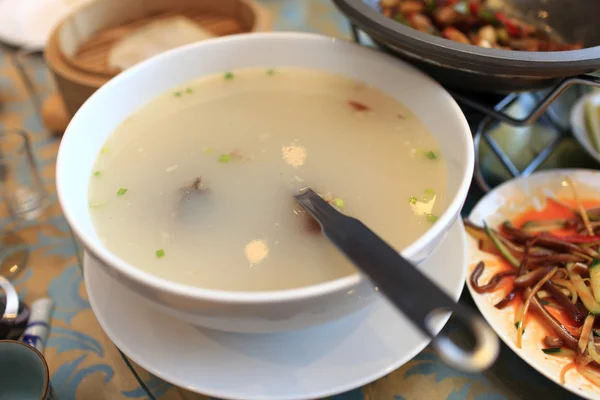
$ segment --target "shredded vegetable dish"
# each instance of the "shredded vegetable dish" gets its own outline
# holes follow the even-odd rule
[[[580,199],[571,181],[566,180],[573,193],[573,197],[568,199],[548,198],[546,207],[540,211],[531,209],[514,220],[505,222],[495,229],[487,225],[478,226],[466,220],[466,229],[470,236],[477,240],[481,251],[499,256],[504,267],[484,283],[480,278],[486,267],[484,262],[478,262],[469,278],[470,284],[474,291],[481,294],[505,290],[506,296],[494,306],[500,310],[511,305],[516,310],[514,324],[517,332],[516,345],[521,348],[528,318],[536,318],[548,331],[541,344],[544,353],[550,356],[569,358],[571,362],[565,366],[561,374],[562,383],[568,370],[575,369],[591,383],[600,386],[600,244],[600,199],[593,201]]]
[[[579,43],[566,43],[547,26],[531,24],[521,19],[489,7],[486,0],[380,0],[381,9],[384,15],[410,27],[423,32],[443,37],[456,42],[476,45],[482,47],[524,51],[562,51],[580,49],[584,46]]]

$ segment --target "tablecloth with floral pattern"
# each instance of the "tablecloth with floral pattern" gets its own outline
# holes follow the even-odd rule
[[[51,296],[55,303],[50,334],[45,354],[51,371],[51,381],[60,400],[87,399],[143,399],[148,397],[97,322],[86,297],[77,245],[57,204],[54,185],[55,163],[59,140],[44,130],[40,120],[39,103],[32,99],[44,100],[54,89],[41,55],[18,56],[14,49],[0,46],[0,129],[22,128],[31,135],[37,164],[50,196],[50,204],[43,218],[20,227],[21,231],[30,247],[31,254],[29,265],[14,281],[22,299],[28,303],[39,297]],[[385,377],[362,388],[333,397],[337,400],[394,400],[445,399],[494,400],[528,398],[535,395],[547,399],[567,399],[570,395],[531,369],[508,349],[503,346],[501,358],[495,367],[484,374],[468,375],[460,373],[444,365],[429,347],[404,366]],[[274,30],[318,32],[337,37],[350,38],[348,23],[328,0],[261,0],[274,16]],[[150,375],[137,367],[143,380],[157,399],[206,399],[206,397],[186,392]],[[0,206],[0,221],[3,229],[10,229],[14,222],[8,217],[3,202]],[[19,73],[18,65],[22,65],[31,84]]]

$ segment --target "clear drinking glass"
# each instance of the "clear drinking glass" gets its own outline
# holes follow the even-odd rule
[[[0,192],[9,214],[8,216],[1,216],[18,227],[19,223],[35,220],[42,216],[48,196],[45,190],[34,159],[29,137],[23,130],[6,130],[0,132]],[[5,230],[0,237],[0,275],[4,276],[9,279],[24,267],[27,261],[28,253],[24,240],[20,237],[16,229],[10,230]],[[5,228],[11,224],[4,224]]]

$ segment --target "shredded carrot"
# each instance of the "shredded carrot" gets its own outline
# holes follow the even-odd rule
[[[578,347],[579,353],[583,354],[586,350],[589,337],[592,333],[592,330],[595,318],[594,316],[590,314],[586,318],[582,330],[579,340]]]
[[[560,382],[564,385],[566,382],[566,378],[565,380],[566,374],[570,369],[572,369],[576,367],[576,366],[575,362],[571,362],[564,366],[560,373],[559,378]]]
[[[574,198],[577,205],[578,211],[590,236],[594,236],[594,231],[592,227],[587,213],[575,188],[575,185],[568,176],[565,180],[569,186],[572,192]]]

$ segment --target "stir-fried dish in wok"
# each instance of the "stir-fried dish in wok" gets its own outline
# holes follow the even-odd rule
[[[579,43],[566,43],[562,40],[546,26],[530,24],[524,20],[489,7],[486,0],[380,0],[381,9],[384,15],[422,32],[437,35],[456,42],[476,45],[482,47],[526,51],[560,51],[580,49],[584,46]]]
[[[478,241],[480,250],[496,255],[502,262],[503,267],[485,283],[481,277],[487,265],[479,261],[468,280],[474,291],[481,294],[504,290],[507,295],[494,306],[499,309],[511,306],[515,311],[516,346],[520,348],[529,318],[536,318],[548,331],[541,344],[543,352],[550,356],[565,357],[572,361],[562,370],[561,377],[563,383],[566,372],[573,368],[591,382],[600,387],[600,200],[586,200],[580,199],[572,183],[566,180],[573,193],[573,198],[565,199],[548,198],[546,207],[541,210],[531,209],[512,221],[507,221],[495,228],[486,225],[478,226],[466,220],[466,228],[469,234]]]

